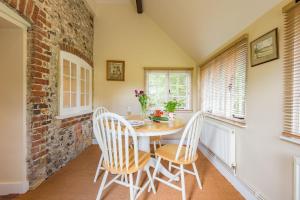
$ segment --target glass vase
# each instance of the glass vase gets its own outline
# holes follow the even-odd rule
[[[147,118],[147,106],[145,105],[141,105],[141,116],[143,120]]]

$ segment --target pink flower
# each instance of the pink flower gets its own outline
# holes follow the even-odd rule
[[[144,96],[145,94],[146,93],[142,90],[134,90],[136,98],[137,97]]]

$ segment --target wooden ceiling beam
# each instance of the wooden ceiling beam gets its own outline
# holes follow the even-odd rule
[[[144,13],[143,12],[143,5],[142,0],[136,0],[137,13],[140,14]]]

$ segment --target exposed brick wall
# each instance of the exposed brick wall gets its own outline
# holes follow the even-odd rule
[[[92,124],[90,115],[85,115],[63,120],[58,120],[55,118],[58,114],[58,74],[59,52],[60,48],[77,55],[93,66],[93,17],[82,0],[0,0],[8,5],[31,24],[31,28],[28,30],[27,89],[27,129],[28,153],[27,157],[28,171],[28,178],[31,187],[35,187],[53,173],[63,166],[70,160],[74,158],[91,143]]]

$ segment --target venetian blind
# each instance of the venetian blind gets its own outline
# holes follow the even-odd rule
[[[300,135],[300,5],[296,5],[285,12],[285,42],[284,69],[284,81],[285,86],[284,94],[285,92],[284,103],[284,133]]]
[[[248,38],[243,38],[232,46],[200,68],[201,100],[201,107],[204,112],[219,117],[244,123],[245,117],[245,103],[246,81],[247,56],[248,46]]]

